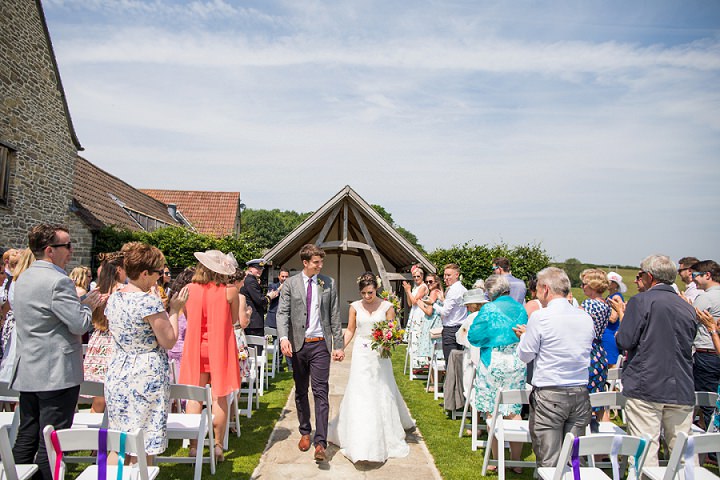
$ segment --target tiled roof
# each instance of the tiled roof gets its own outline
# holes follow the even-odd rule
[[[196,230],[201,233],[219,236],[235,235],[239,219],[240,192],[232,192],[192,191],[178,190],[142,189],[141,191],[166,204],[175,204],[182,215],[186,217]]]
[[[106,226],[115,225],[135,230],[140,230],[144,229],[131,217],[131,213],[139,214],[143,217],[148,217],[153,226],[158,220],[158,227],[167,225],[183,226],[171,217],[164,203],[134,188],[125,182],[103,170],[78,155],[76,162],[73,197],[74,203],[78,216],[93,230]]]

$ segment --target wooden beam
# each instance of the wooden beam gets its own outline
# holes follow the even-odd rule
[[[343,202],[343,248],[342,246],[343,251],[347,251],[348,247],[348,204],[347,200]]]
[[[412,277],[410,273],[400,273],[388,272],[387,275],[389,280],[392,281],[403,281],[401,280],[411,281]]]
[[[382,258],[377,250],[370,233],[361,216],[357,210],[353,205],[350,205],[351,210],[366,241],[370,248],[371,255],[372,255],[376,265],[383,284],[386,288],[390,288],[388,276]]]
[[[315,244],[319,246],[320,244],[324,242],[330,229],[340,210],[341,205],[337,205],[332,211],[329,216],[324,225],[315,242]]]
[[[341,249],[345,246],[356,249],[361,250],[371,250],[371,247],[365,243],[354,241],[343,242],[338,240],[339,241],[334,241],[324,242],[318,245],[320,248],[327,249]]]

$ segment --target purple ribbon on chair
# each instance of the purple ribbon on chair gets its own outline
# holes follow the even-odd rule
[[[106,480],[107,472],[107,430],[102,428],[98,430],[98,450],[97,454],[98,474],[98,480]]]
[[[573,476],[574,480],[580,480],[580,466],[579,449],[579,445],[580,441],[579,437],[574,437],[571,457],[571,461],[573,472]]]

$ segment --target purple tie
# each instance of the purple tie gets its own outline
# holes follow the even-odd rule
[[[307,311],[306,328],[309,328],[310,317],[311,315],[312,293],[312,285],[313,281],[312,278],[308,278],[307,295],[306,299],[307,303]]]

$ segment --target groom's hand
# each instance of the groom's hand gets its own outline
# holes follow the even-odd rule
[[[344,351],[342,349],[338,349],[333,351],[332,356],[335,361],[343,361],[345,356],[344,353]]]
[[[292,351],[292,347],[290,342],[287,338],[283,338],[280,343],[281,349],[281,353],[282,351],[283,355],[289,358],[293,355]]]

